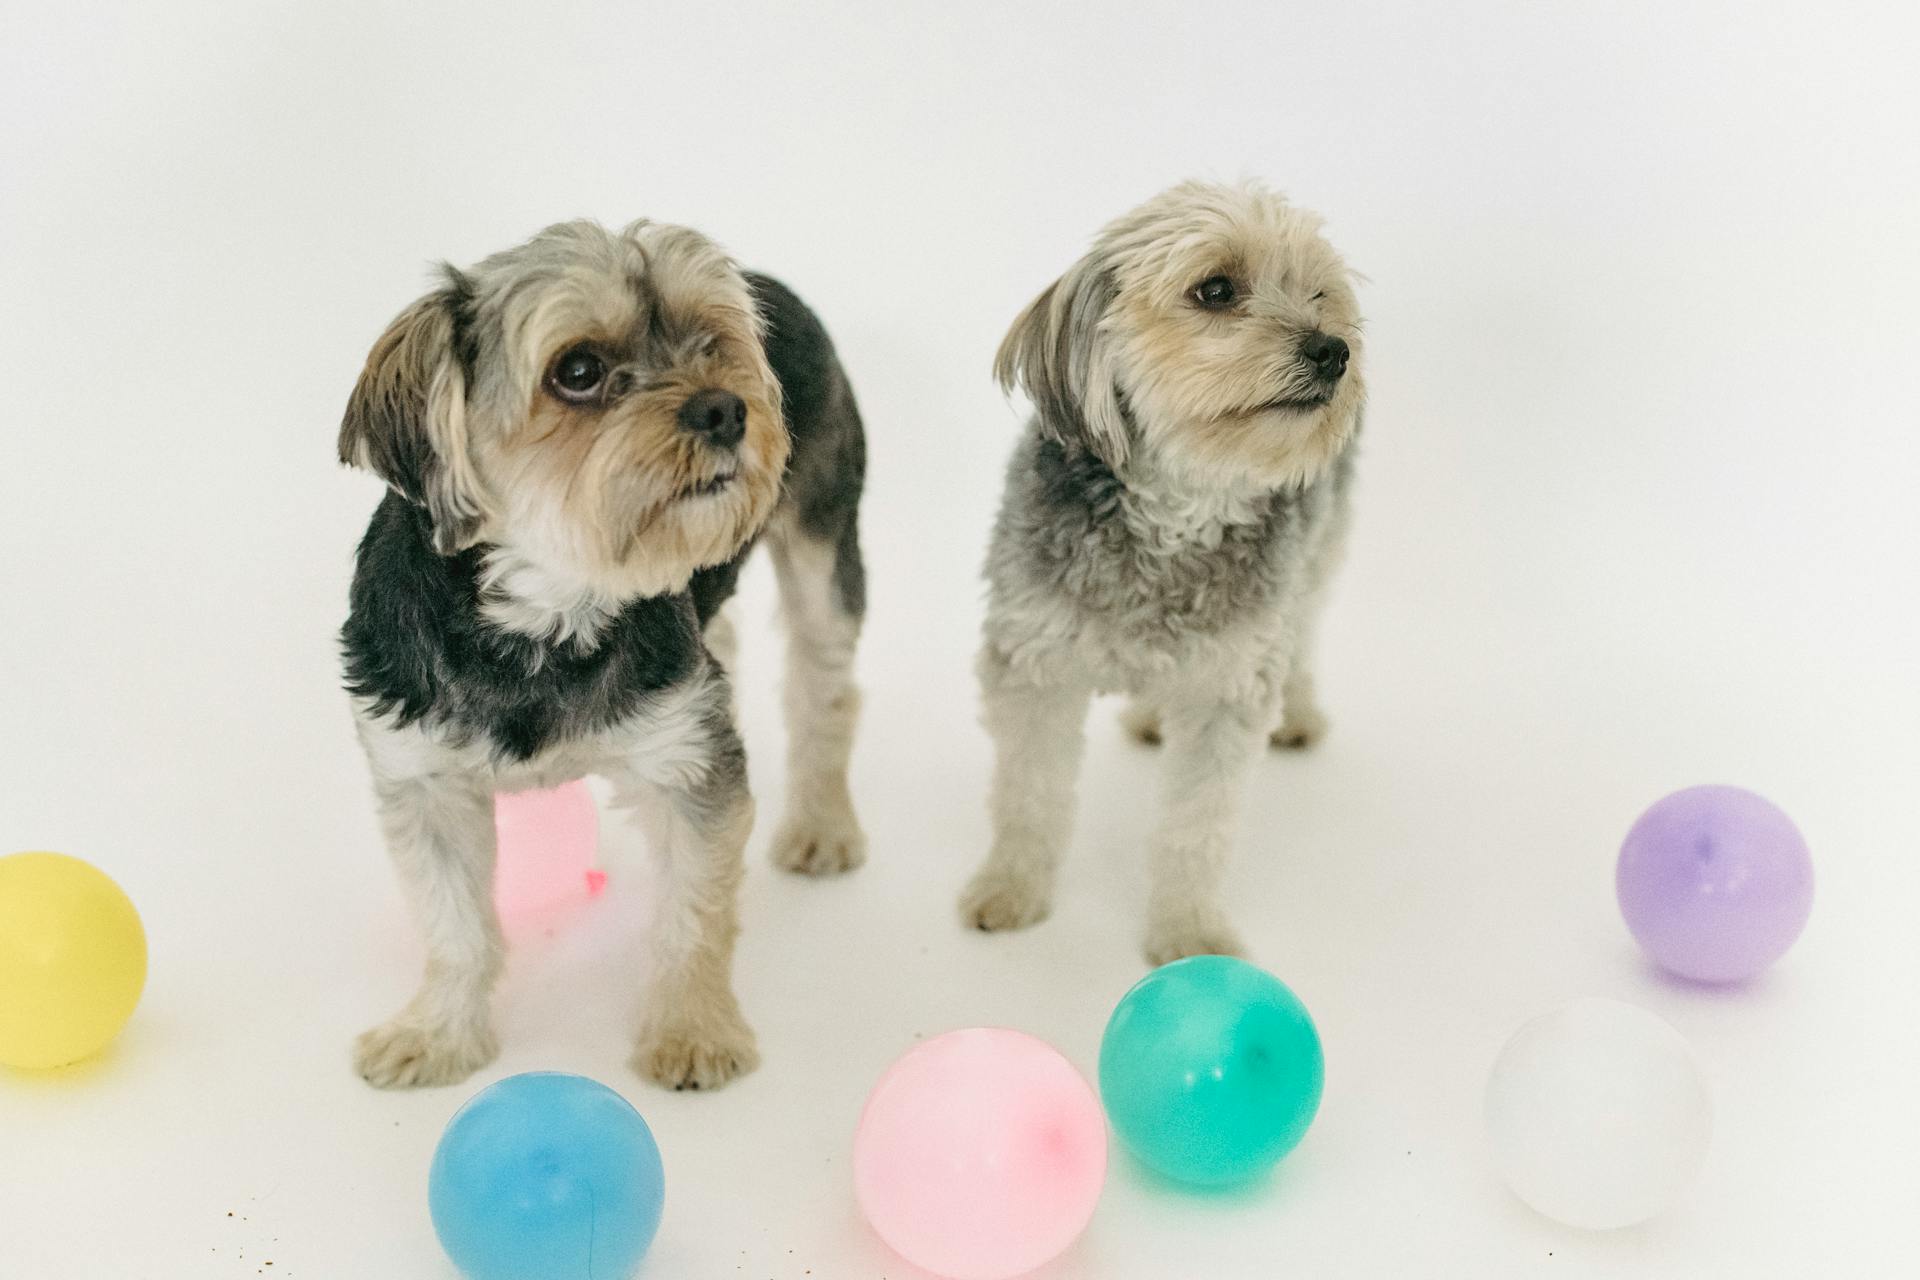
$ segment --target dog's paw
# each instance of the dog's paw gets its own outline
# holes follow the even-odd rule
[[[714,1090],[754,1070],[760,1062],[754,1033],[737,1013],[706,1022],[670,1021],[643,1030],[629,1064],[640,1075],[661,1086],[678,1091]]]
[[[1120,715],[1120,722],[1124,731],[1135,741],[1144,745],[1157,746],[1162,742],[1160,713],[1153,706],[1136,701],[1127,703]]]
[[[1029,927],[1046,919],[1050,912],[1050,896],[1046,888],[1029,879],[986,868],[976,876],[963,893],[960,902],[961,919],[967,927],[986,932],[1010,931]]]
[[[794,873],[815,876],[835,875],[857,869],[866,860],[866,839],[850,807],[841,807],[834,811],[791,813],[783,820],[772,840],[770,855],[776,866]]]
[[[1329,719],[1316,707],[1310,705],[1287,710],[1280,725],[1270,736],[1270,745],[1276,748],[1294,750],[1312,747],[1324,737],[1329,727]]]
[[[1244,956],[1245,948],[1234,928],[1223,919],[1200,920],[1184,920],[1177,924],[1159,924],[1150,929],[1144,945],[1144,955],[1150,965],[1157,967],[1188,957],[1200,955]]]
[[[489,1029],[463,1033],[427,1027],[400,1017],[361,1035],[354,1044],[354,1066],[362,1078],[375,1087],[391,1089],[447,1085],[461,1081],[493,1060],[498,1051],[497,1041]]]

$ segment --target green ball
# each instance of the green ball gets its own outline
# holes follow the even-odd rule
[[[1103,1035],[1099,1065],[1100,1090],[1110,1120],[1125,1145],[1146,1164],[1178,1182],[1220,1187],[1246,1181],[1266,1171],[1300,1142],[1318,1110],[1324,1083],[1324,1062],[1318,1034],[1305,1007],[1282,982],[1257,967],[1229,956],[1196,956],[1168,964],[1145,977],[1121,999]]]

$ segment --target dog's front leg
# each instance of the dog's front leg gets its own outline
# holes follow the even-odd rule
[[[492,901],[495,836],[491,791],[477,778],[461,773],[395,778],[378,776],[377,757],[375,786],[380,820],[410,907],[424,935],[428,953],[424,981],[411,1001],[391,1020],[359,1037],[355,1047],[355,1067],[370,1084],[385,1088],[450,1084],[462,1079],[492,1060],[498,1051],[488,1008],[491,989],[502,968],[504,948]]]
[[[963,922],[984,931],[1018,929],[1037,923],[1049,914],[1058,863],[1071,832],[1077,774],[1084,744],[1084,722],[1092,691],[1083,684],[1034,682],[1019,676],[990,645],[979,661],[983,698],[983,719],[993,739],[996,754],[990,800],[993,841],[990,852],[964,892],[960,902]]]
[[[639,1074],[672,1089],[714,1089],[754,1069],[759,1060],[754,1034],[742,1015],[732,984],[732,959],[738,930],[737,895],[744,873],[744,849],[752,828],[754,808],[746,781],[744,752],[728,714],[724,681],[713,681],[719,696],[699,711],[696,735],[685,752],[668,751],[659,766],[650,757],[638,761],[640,770],[615,776],[617,802],[635,812],[661,865],[663,890],[654,925],[654,977],[631,1065]]]
[[[1146,959],[1156,966],[1195,954],[1241,954],[1242,945],[1222,906],[1223,884],[1237,824],[1238,803],[1249,766],[1259,753],[1267,728],[1266,708],[1241,702],[1204,701],[1196,704],[1176,701],[1165,707],[1162,723],[1165,757],[1163,813],[1151,854],[1150,918],[1145,947]]]

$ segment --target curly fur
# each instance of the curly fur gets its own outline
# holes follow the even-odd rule
[[[999,378],[1028,389],[1037,410],[1014,453],[988,556],[989,603],[979,668],[997,758],[992,798],[994,846],[961,902],[966,922],[987,930],[1029,925],[1048,913],[1054,871],[1067,838],[1086,707],[1096,692],[1130,695],[1129,728],[1169,748],[1165,814],[1156,838],[1148,957],[1157,964],[1189,953],[1239,950],[1220,897],[1239,783],[1263,741],[1305,746],[1325,723],[1313,703],[1308,649],[1312,621],[1341,543],[1364,395],[1363,347],[1351,273],[1319,232],[1319,220],[1260,188],[1184,183],[1109,225],[1092,249],[1018,318],[999,354]],[[1345,369],[1329,374],[1302,346],[1329,334],[1345,342]],[[1201,305],[1195,291],[1215,276],[1231,280],[1236,300],[1228,309]]]

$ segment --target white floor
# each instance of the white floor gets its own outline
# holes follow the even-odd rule
[[[1000,331],[1105,218],[1179,175],[1262,173],[1329,215],[1331,233],[1369,277],[1373,396],[1356,542],[1327,634],[1323,685],[1336,728],[1320,751],[1263,762],[1249,798],[1235,896],[1258,957],[1302,994],[1325,1035],[1329,1086],[1318,1124],[1269,1185],[1193,1198],[1117,1161],[1092,1231],[1046,1280],[1386,1276],[1889,1276],[1910,1271],[1916,1197],[1920,630],[1914,597],[1920,433],[1911,389],[1920,265],[1911,18],[1890,4],[1838,22],[1788,6],[1621,6],[1572,22],[1544,6],[1257,6],[1216,16],[1142,5],[1095,21],[994,5],[744,17],[669,6],[487,16],[324,9],[73,13],[8,5],[0,82],[0,847],[70,851],[111,870],[139,903],[152,938],[152,983],[132,1026],[104,1060],[47,1078],[0,1073],[0,1275],[10,1280],[447,1279],[426,1215],[424,1171],[440,1127],[474,1087],[527,1068],[581,1071],[621,1088],[657,1130],[670,1204],[645,1280],[914,1280],[860,1226],[848,1191],[848,1138],[868,1084],[915,1037],[980,1022],[1032,1030],[1091,1070],[1106,1013],[1134,978],[1156,760],[1096,709],[1075,846],[1055,919],[1016,938],[963,933],[951,902],[983,844],[987,751],[970,690],[981,544],[1016,417],[985,377]],[[348,1040],[406,996],[420,959],[378,844],[332,651],[353,546],[377,487],[331,465],[334,424],[367,345],[439,256],[470,260],[557,217],[693,221],[809,295],[838,336],[871,426],[869,698],[854,778],[874,858],[854,879],[809,884],[773,872],[756,840],[738,977],[767,1061],[723,1095],[669,1096],[625,1072],[648,873],[638,837],[609,829],[610,894],[567,927],[521,939],[499,1000],[504,1056],[467,1087],[376,1094],[347,1069]],[[1647,1227],[1591,1236],[1535,1219],[1493,1180],[1479,1137],[1479,1094],[1494,1051],[1525,1017],[1580,993],[1620,996],[1668,1016],[1697,1047],[1715,1091],[1719,1132],[1696,1193]],[[1643,804],[1703,779],[1754,786],[1794,814],[1815,848],[1819,898],[1801,946],[1752,989],[1716,993],[1663,982],[1637,958],[1611,903],[1612,853]],[[743,590],[744,718],[764,815],[783,789],[770,580],[757,568]]]

